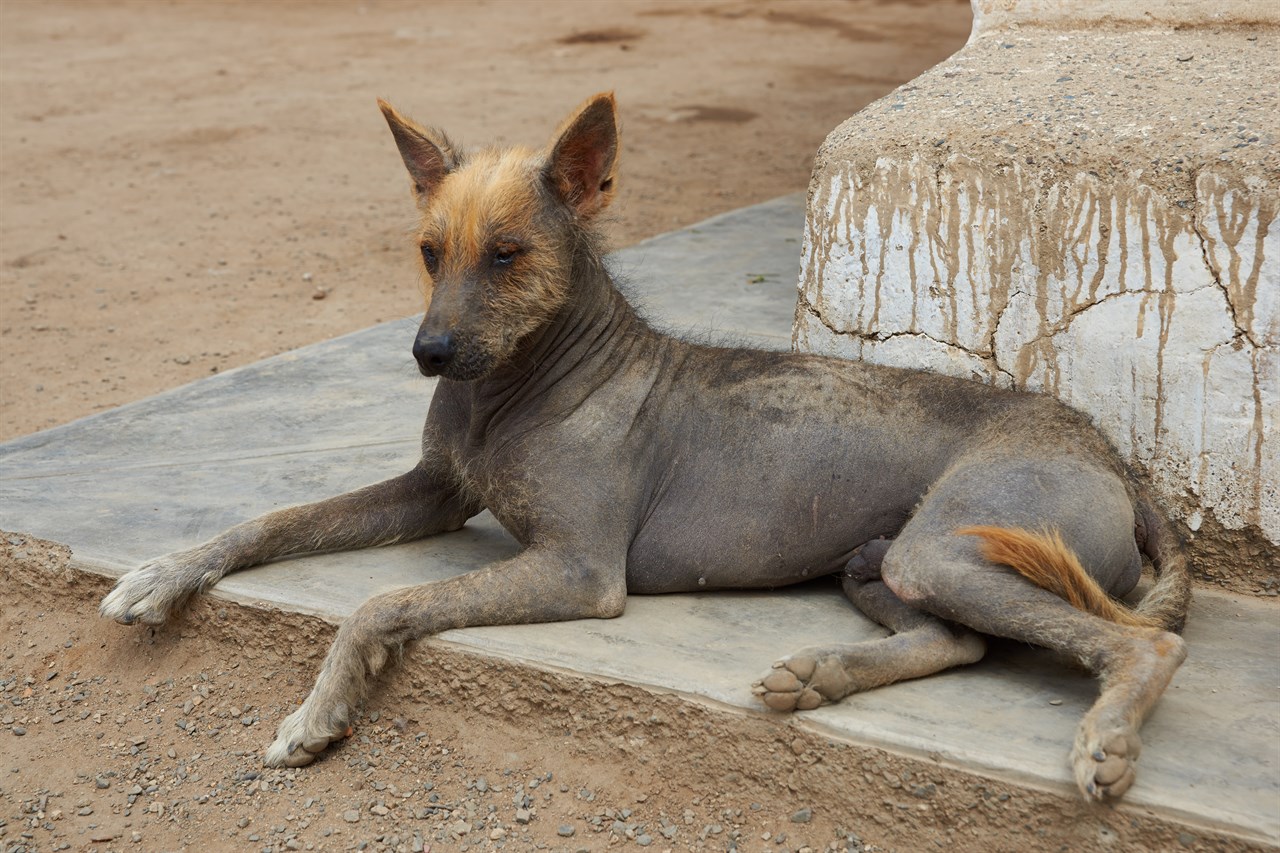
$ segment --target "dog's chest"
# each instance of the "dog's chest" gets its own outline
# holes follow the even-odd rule
[[[521,545],[529,545],[536,525],[537,490],[528,475],[527,469],[515,461],[511,450],[480,446],[454,457],[463,490],[473,499],[484,506]]]

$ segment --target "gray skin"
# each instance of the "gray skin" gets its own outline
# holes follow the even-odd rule
[[[239,525],[202,545],[159,558],[125,575],[102,603],[102,614],[123,622],[160,623],[192,595],[230,572],[290,554],[382,545],[457,529],[486,507],[524,547],[517,556],[466,575],[373,597],[343,623],[309,697],[282,725],[264,760],[269,765],[302,766],[344,735],[369,682],[407,641],[457,627],[619,616],[629,594],[779,587],[837,573],[851,602],[895,633],[885,640],[801,651],[778,662],[755,688],[766,706],[781,711],[808,709],[861,690],[980,660],[986,634],[1042,645],[1079,661],[1103,680],[1099,700],[1081,724],[1071,759],[1080,789],[1088,798],[1118,797],[1132,784],[1141,722],[1186,654],[1180,637],[1161,628],[1128,628],[1087,613],[980,555],[977,538],[954,533],[968,524],[1058,530],[1092,576],[1113,596],[1125,595],[1138,581],[1145,551],[1160,575],[1142,606],[1166,628],[1180,629],[1189,591],[1185,555],[1170,525],[1087,419],[1052,399],[926,373],[807,355],[701,346],[655,332],[631,309],[601,262],[591,220],[612,196],[617,140],[612,96],[596,96],[571,118],[544,154],[467,162],[440,133],[418,126],[383,105],[424,213],[424,246],[494,200],[458,189],[484,167],[497,185],[517,174],[528,184],[527,221],[500,221],[502,251],[443,240],[426,255],[434,293],[413,348],[423,374],[441,376],[425,425],[421,462],[400,477],[328,500],[271,513]]]

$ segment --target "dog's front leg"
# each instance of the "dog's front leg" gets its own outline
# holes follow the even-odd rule
[[[345,736],[354,707],[362,699],[369,684],[405,642],[453,628],[483,625],[519,624],[589,618],[610,618],[622,614],[626,599],[625,570],[622,560],[601,560],[536,546],[513,558],[458,577],[383,594],[370,599],[342,624],[312,690],[300,708],[284,720],[263,759],[267,766],[300,766],[310,763],[329,743]]]
[[[149,624],[160,624],[197,592],[207,588],[231,572],[293,554],[350,549],[402,542],[460,527],[480,507],[466,505],[447,479],[420,465],[404,475],[327,500],[272,512],[235,526],[199,546],[161,556],[122,576],[100,605],[100,614],[126,624],[140,621]]]

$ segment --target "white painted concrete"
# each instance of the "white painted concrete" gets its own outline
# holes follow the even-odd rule
[[[1092,415],[1127,459],[1147,470],[1167,503],[1195,531],[1209,513],[1226,529],[1258,532],[1272,547],[1280,543],[1280,227],[1275,220],[1280,198],[1275,170],[1253,166],[1275,160],[1275,116],[1263,130],[1197,122],[1195,110],[1168,118],[1170,135],[1197,129],[1197,147],[1185,148],[1137,111],[1124,89],[1148,90],[1141,61],[1164,34],[1145,31],[1125,57],[1125,33],[1108,34],[1103,74],[1092,80],[1080,55],[1097,37],[1029,32],[1024,23],[1013,45],[1005,34],[972,41],[960,54],[842,125],[823,146],[811,185],[794,340],[796,348],[966,376],[1008,387],[1048,391]],[[986,57],[1004,60],[1015,46],[1025,58],[1052,57],[1029,75],[980,74]],[[974,128],[1012,102],[998,126]],[[1089,103],[1088,115],[1067,126],[1076,103]],[[1167,46],[1195,58],[1208,34],[1195,47]],[[1205,51],[1203,76],[1215,72]],[[1205,156],[1220,141],[1224,154]],[[973,80],[963,93],[956,78]]]

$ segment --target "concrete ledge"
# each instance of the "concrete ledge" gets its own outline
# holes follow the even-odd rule
[[[946,372],[1007,386],[1048,391],[1091,414],[1130,462],[1146,471],[1196,539],[1196,561],[1205,578],[1227,578],[1247,590],[1280,584],[1280,236],[1275,219],[1280,201],[1280,15],[1272,3],[1144,4],[1109,3],[982,2],[975,34],[961,52],[839,126],[819,152],[811,185],[794,344],[801,349]],[[1267,25],[1225,26],[1260,19]]]

